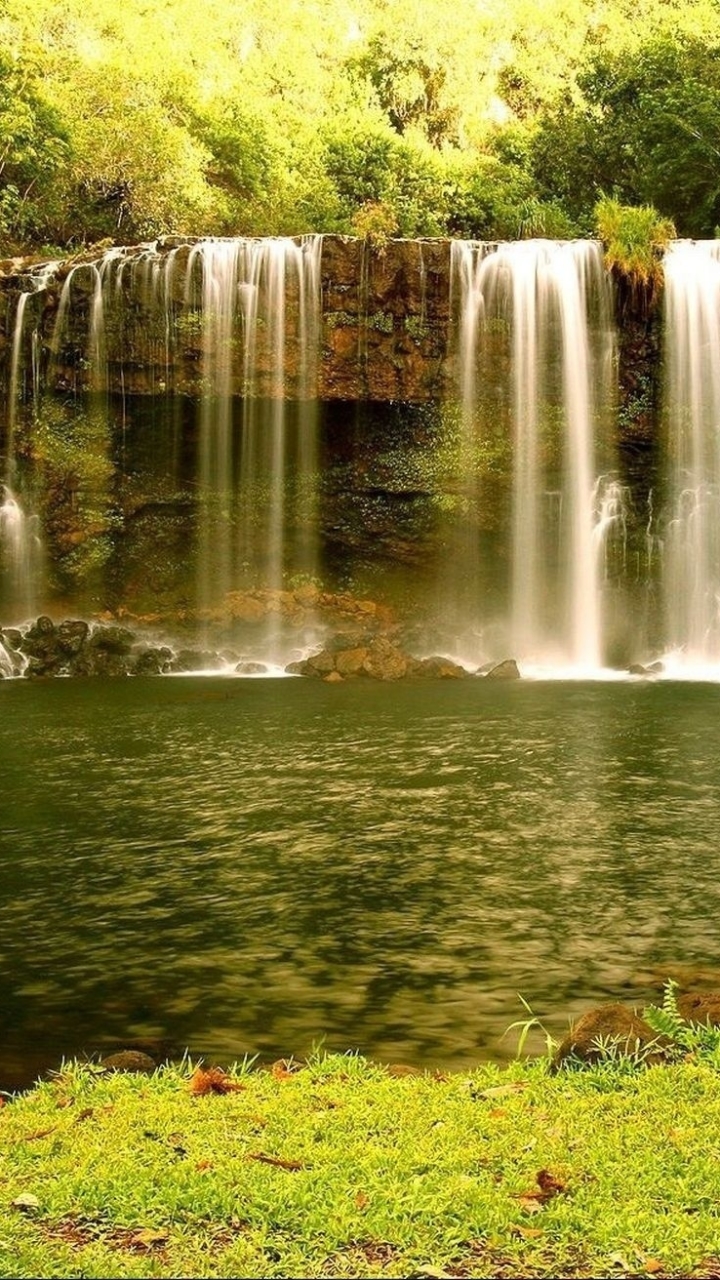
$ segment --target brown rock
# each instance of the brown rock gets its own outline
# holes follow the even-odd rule
[[[396,680],[406,675],[408,663],[404,654],[387,640],[382,637],[370,644],[362,669],[369,677],[382,680]]]
[[[368,648],[364,647],[348,649],[338,653],[335,658],[335,665],[337,672],[344,676],[356,676],[361,674],[364,664],[368,658],[369,654]]]
[[[417,670],[412,673],[429,678],[465,678],[468,674],[465,668],[444,657],[435,655],[424,659],[416,664]]]
[[[323,677],[324,682],[329,683],[333,683],[344,682],[344,678],[338,670],[333,670]]]
[[[119,1072],[151,1074],[156,1068],[156,1063],[149,1055],[138,1050],[121,1050],[102,1059],[100,1065],[107,1070]]]
[[[706,993],[687,993],[679,997],[677,1001],[678,1011],[683,1019],[688,1022],[703,1025],[720,1026],[720,992],[710,992]]]
[[[335,654],[324,650],[319,653],[311,656],[305,662],[306,673],[311,674],[324,675],[335,669]]]
[[[501,662],[492,667],[487,671],[486,678],[494,680],[502,680],[517,679],[521,678],[517,664],[515,660],[509,659]]]
[[[563,1061],[571,1056],[587,1063],[597,1062],[604,1056],[599,1042],[615,1044],[619,1052],[630,1055],[652,1044],[657,1044],[657,1052],[650,1053],[644,1060],[649,1064],[664,1060],[663,1048],[667,1045],[667,1041],[657,1036],[650,1026],[633,1011],[618,1003],[607,1003],[587,1012],[572,1026],[560,1045],[555,1056],[553,1066],[556,1070]]]

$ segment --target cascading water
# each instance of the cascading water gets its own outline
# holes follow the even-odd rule
[[[453,245],[453,285],[458,309],[458,373],[466,444],[484,425],[478,418],[478,400],[483,381],[497,376],[487,360],[498,361],[497,352],[484,356],[490,335],[507,328],[510,368],[507,412],[513,445],[512,578],[507,641],[516,657],[539,664],[553,663],[591,672],[602,665],[602,578],[595,525],[603,517],[595,497],[598,472],[597,441],[602,438],[603,411],[609,402],[613,341],[610,314],[611,294],[599,244],[588,242],[557,243],[539,240],[491,246],[460,242]]]
[[[29,386],[33,401],[38,395],[40,376],[39,343],[36,323],[27,324],[36,298],[44,293],[57,268],[57,263],[51,261],[28,273],[28,282],[31,287],[18,293],[13,323],[7,396],[3,478],[0,488],[0,596],[6,618],[19,621],[33,615],[42,587],[43,548],[39,521],[21,490],[16,451],[16,434],[19,406],[26,397]]]
[[[664,587],[666,630],[669,647],[682,668],[704,667],[720,663],[720,241],[675,243],[670,246],[665,257],[665,344],[666,418],[669,515],[666,528],[664,552]]]
[[[209,391],[203,396],[200,431],[200,470],[201,504],[198,557],[199,603],[202,613],[221,606],[231,589],[250,583],[276,594],[283,588],[286,572],[311,576],[316,566],[314,479],[316,464],[316,390],[321,237],[305,237],[300,243],[289,238],[200,242],[191,252],[187,268],[187,290],[190,297],[197,268],[201,274],[204,378]],[[264,653],[273,661],[281,660],[279,599],[270,602],[262,645]],[[241,433],[233,430],[233,389],[239,370],[242,377],[243,408]],[[293,368],[292,407],[289,396],[288,368]]]

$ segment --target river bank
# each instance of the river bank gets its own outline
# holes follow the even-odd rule
[[[159,1069],[153,1076],[121,1074],[73,1064],[0,1108],[1,1184],[0,1272],[7,1277],[285,1276],[580,1277],[614,1275],[717,1276],[719,1168],[713,1137],[720,1118],[720,1079],[712,1063],[698,1056],[673,1065],[639,1068],[626,1058],[551,1075],[545,1060],[446,1074],[384,1068],[357,1056],[319,1053],[303,1065],[284,1061],[262,1071],[246,1063],[226,1073],[186,1063]]]

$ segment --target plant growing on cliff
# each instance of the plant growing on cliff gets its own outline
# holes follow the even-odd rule
[[[651,205],[631,206],[622,205],[614,198],[603,196],[595,205],[595,219],[597,234],[604,244],[606,265],[616,278],[627,286],[634,296],[645,295],[649,306],[654,302],[663,281],[662,256],[669,242],[676,234],[674,225],[670,219],[662,217]]]

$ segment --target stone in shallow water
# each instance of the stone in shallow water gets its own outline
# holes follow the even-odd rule
[[[249,660],[241,660],[235,667],[235,673],[242,675],[259,675],[267,673],[267,665],[261,662]]]
[[[516,661],[512,659],[507,659],[491,667],[486,673],[486,679],[500,680],[520,679],[521,675]]]

